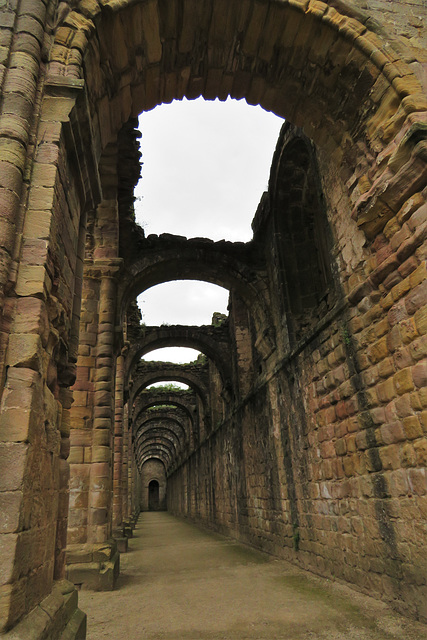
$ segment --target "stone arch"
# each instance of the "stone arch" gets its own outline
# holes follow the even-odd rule
[[[371,239],[416,191],[424,189],[426,175],[424,122],[427,105],[419,84],[397,48],[387,46],[387,36],[375,34],[368,14],[350,15],[345,3],[334,1],[336,7],[315,1],[229,1],[226,14],[222,0],[193,4],[176,1],[181,10],[173,14],[169,3],[139,2],[120,10],[119,2],[104,7],[84,2],[67,16],[55,31],[47,78],[39,66],[43,16],[30,19],[37,27],[37,34],[27,33],[29,42],[39,41],[30,52],[16,43],[20,67],[6,69],[6,96],[2,106],[9,127],[1,141],[13,140],[13,175],[7,182],[8,218],[3,219],[7,258],[6,275],[2,266],[2,286],[10,276],[11,297],[16,296],[20,314],[26,316],[30,307],[31,322],[23,328],[19,318],[10,332],[7,364],[6,395],[20,393],[23,425],[28,423],[44,435],[44,412],[38,404],[49,385],[44,363],[46,302],[55,304],[48,310],[58,314],[50,327],[60,330],[62,344],[57,359],[62,359],[73,336],[66,329],[73,312],[66,284],[69,273],[61,274],[60,300],[50,297],[62,254],[54,244],[60,235],[53,213],[64,222],[66,216],[57,199],[58,190],[68,186],[61,162],[75,159],[82,176],[76,179],[83,194],[80,210],[91,200],[94,208],[101,199],[98,168],[101,155],[131,114],[181,96],[240,97],[285,116],[295,124],[302,124],[306,133],[330,155],[351,204],[355,221]],[[44,573],[24,606],[21,592],[13,583],[7,629],[49,592],[52,582],[51,573]],[[379,259],[369,271],[355,274],[349,299],[353,305],[362,300],[370,272],[368,287],[380,285],[393,263]],[[25,461],[16,472],[16,486],[25,488],[16,505],[37,504],[38,494],[29,490],[32,470],[24,452]],[[61,475],[66,478],[67,426],[66,420],[61,454],[49,452],[45,459],[60,463]],[[16,90],[16,73],[27,79],[30,90],[26,100]],[[18,557],[20,535],[11,534],[8,559]],[[65,419],[72,399],[60,389],[58,396]],[[17,276],[10,267],[16,247],[23,258]],[[40,468],[40,451],[30,442],[29,457]],[[49,523],[51,531],[63,529],[66,514]],[[22,374],[32,375],[29,392],[22,395]],[[127,23],[132,34],[131,46],[126,48],[123,27]],[[11,417],[6,403],[3,416],[9,425]],[[25,202],[25,219],[16,212]],[[31,569],[23,561],[24,581]],[[59,578],[62,564],[60,558],[54,575]],[[61,424],[56,421],[51,432],[57,433]],[[61,485],[61,503],[68,490]],[[41,109],[35,93],[40,87]],[[30,177],[28,159],[34,160]],[[57,398],[48,403],[58,409]],[[41,485],[51,471],[45,469]],[[142,47],[131,48],[135,39]],[[26,16],[16,24],[30,22]],[[58,547],[62,558],[63,538]],[[348,337],[348,352],[354,348]],[[59,380],[66,387],[71,380]]]
[[[166,466],[166,462],[162,452],[157,452],[154,454],[145,454],[139,459],[137,459],[138,468],[141,470],[142,466],[147,462],[150,460],[158,460],[162,463],[165,468]]]
[[[220,0],[200,4],[197,10],[181,1],[174,5],[154,1],[128,4],[116,1],[107,5],[79,6],[69,14],[55,32],[50,53],[49,78],[65,77],[70,85],[85,75],[98,156],[130,116],[176,98],[203,96],[207,98],[245,97],[250,104],[259,104],[303,128],[307,135],[329,152],[348,175],[366,153],[365,142],[375,155],[385,150],[373,176],[356,190],[354,214],[370,233],[378,229],[418,187],[421,179],[408,181],[408,174],[414,163],[423,170],[424,136],[419,136],[421,116],[414,115],[427,109],[421,85],[403,58],[412,59],[400,40],[395,50],[387,41],[386,30],[375,26],[369,13],[355,10],[342,1],[331,6],[325,3],[269,0],[246,3],[236,0],[229,2],[227,14]]]
[[[156,440],[144,445],[144,446],[138,448],[137,452],[137,456],[140,462],[140,466],[142,463],[142,459],[147,455],[150,457],[154,457],[154,454],[163,455],[166,469],[168,468],[173,464],[174,458],[173,447],[168,441],[157,439]]]
[[[161,431],[157,431],[150,436],[140,438],[136,447],[136,457],[139,458],[146,453],[151,450],[151,447],[161,445],[167,448],[171,451],[171,458],[166,467],[166,473],[169,473],[172,468],[179,466],[182,459],[182,455],[173,438],[172,432],[168,432],[166,429]]]
[[[133,422],[135,437],[142,429],[149,428],[150,424],[164,420],[168,420],[179,426],[178,434],[176,434],[179,439],[184,441],[184,444],[188,439],[188,432],[182,421],[183,417],[172,410],[164,411],[166,410],[160,410],[159,412],[147,413],[144,416],[142,410]]]
[[[182,417],[188,425],[186,436],[186,445],[189,451],[194,447],[194,444],[197,440],[197,435],[200,429],[199,418],[197,407],[197,403],[186,403],[184,399],[174,400],[165,400],[162,394],[155,396],[150,401],[151,394],[145,394],[142,392],[138,397],[134,405],[131,417],[133,426],[138,424],[140,417],[144,415],[152,415],[146,413],[147,410],[157,405],[170,407],[169,411],[173,412],[175,408],[178,409]],[[156,411],[153,415],[157,415]]]
[[[133,380],[133,384],[131,392],[131,404],[135,401],[136,397],[147,387],[157,382],[171,382],[176,381],[187,385],[194,390],[205,405],[208,395],[208,391],[207,386],[196,373],[186,371],[179,365],[172,365],[164,366],[166,363],[152,363],[158,365],[159,368],[155,368],[142,372],[138,372]]]
[[[149,432],[141,433],[136,440],[137,454],[139,449],[143,449],[147,446],[154,444],[161,443],[166,446],[172,447],[173,455],[173,461],[175,462],[179,457],[180,442],[176,435],[172,430],[164,428],[152,428]]]
[[[145,363],[141,368],[141,364],[133,381],[130,398],[130,405],[132,406],[145,388],[150,385],[156,382],[178,381],[188,385],[194,392],[200,401],[200,409],[199,418],[196,422],[192,421],[192,438],[190,438],[190,448],[199,443],[201,428],[204,427],[208,430],[210,429],[211,419],[209,411],[209,403],[208,382],[205,367],[200,367],[189,365],[175,365],[170,363],[157,362]]]
[[[155,285],[174,280],[197,280],[209,282],[236,292],[251,311],[255,322],[260,327],[266,324],[272,326],[267,296],[265,262],[251,243],[212,242],[206,239],[188,239],[168,234],[158,236],[151,236],[139,242],[139,250],[133,262],[128,264],[118,292],[117,323],[121,323],[128,304],[142,292]],[[265,336],[264,351],[270,351],[274,343],[274,336]]]
[[[171,408],[176,407],[185,412],[189,420],[193,423],[194,419],[195,405],[190,403],[186,403],[184,398],[179,398],[175,399],[172,394],[164,394],[152,395],[142,393],[137,398],[134,404],[133,412],[133,416],[138,416],[148,409],[160,405],[169,405]]]
[[[203,326],[177,326],[145,327],[143,336],[138,340],[133,341],[128,352],[126,362],[127,375],[131,375],[132,369],[143,356],[154,350],[165,347],[187,347],[197,349],[214,361],[225,383],[230,383],[231,375],[230,367],[227,357],[230,348],[228,337],[221,327]]]
[[[169,418],[167,421],[152,423],[154,424],[146,425],[138,429],[135,441],[137,447],[142,443],[157,435],[157,434],[167,438],[175,443],[176,451],[176,457],[182,454],[183,444],[183,439],[180,435],[179,430],[174,428],[177,422]]]
[[[135,441],[137,444],[141,441],[141,437],[148,435],[152,433],[164,431],[173,434],[173,439],[177,444],[181,455],[184,451],[189,439],[187,431],[183,425],[177,417],[170,414],[163,413],[163,415],[141,421],[135,428]]]

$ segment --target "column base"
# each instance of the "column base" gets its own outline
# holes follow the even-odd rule
[[[121,529],[117,529],[119,530],[113,531],[113,538],[117,544],[117,547],[120,554],[125,553],[128,551],[128,538],[123,535],[123,530]]]
[[[98,591],[106,591],[113,590],[120,572],[120,554],[115,540],[109,540],[104,543],[84,544],[72,544],[67,547],[66,556],[66,577],[80,589],[88,589]]]
[[[130,517],[123,521],[123,536],[129,538],[133,537],[133,531],[139,518],[140,512],[139,510],[135,512]]]
[[[48,638],[54,638],[58,640],[86,640],[86,615],[78,607],[78,594],[74,585],[66,580],[59,580],[54,585],[51,594],[48,596],[9,631],[2,635],[3,640],[21,640],[25,639],[38,640],[44,640]]]

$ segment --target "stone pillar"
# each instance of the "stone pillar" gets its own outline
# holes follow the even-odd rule
[[[122,512],[123,522],[127,521],[129,517],[128,500],[128,472],[129,452],[128,448],[129,440],[129,414],[128,403],[126,403],[124,408],[123,425],[123,448],[122,471]]]
[[[128,425],[127,444],[127,517],[124,521],[124,534],[128,537],[132,537],[132,533],[139,513],[139,509],[136,504],[135,497],[135,471],[136,463],[134,451],[133,434],[132,429]]]
[[[119,555],[116,544],[112,537],[112,526],[114,407],[115,378],[114,331],[116,289],[116,277],[122,261],[115,259],[91,261],[86,267],[81,330],[81,338],[77,370],[77,379],[74,389],[76,403],[71,412],[73,420],[71,438],[71,492],[69,542],[67,550],[67,576],[74,584],[98,590],[112,590],[119,573]]]
[[[114,353],[115,282],[111,272],[103,270],[101,279],[96,362],[94,390],[93,425],[92,458],[89,489],[88,542],[103,543],[110,538],[112,531],[111,514],[112,468],[112,443],[114,431]]]
[[[123,436],[124,406],[124,376],[125,370],[124,363],[125,361],[123,353],[117,357],[116,366],[115,397],[115,416],[114,439],[114,462],[113,485],[113,515],[112,520],[113,532],[113,536],[117,543],[120,552],[127,552],[127,539],[123,534],[123,482],[122,478],[123,472],[123,458],[124,440]]]

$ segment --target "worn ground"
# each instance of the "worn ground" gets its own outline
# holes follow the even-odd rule
[[[275,640],[426,640],[427,627],[398,616],[382,603],[354,592],[347,588],[302,572],[291,565],[242,546],[229,539],[203,531],[166,513],[142,513],[127,554],[121,555],[121,573],[117,591],[98,593],[80,592],[80,606],[88,615],[88,640],[240,640],[244,639]]]

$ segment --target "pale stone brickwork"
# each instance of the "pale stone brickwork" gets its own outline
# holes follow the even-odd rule
[[[168,461],[167,496],[169,508],[286,558],[322,575],[336,577],[386,600],[407,614],[426,620],[425,518],[426,514],[426,176],[426,99],[425,6],[423,2],[280,0],[171,0],[50,2],[24,0],[0,4],[0,372],[0,629],[10,638],[84,639],[85,623],[73,585],[113,589],[119,569],[117,543],[123,549],[141,505],[141,467],[151,459]],[[134,117],[172,98],[211,98],[241,98],[275,112],[305,132],[286,125],[276,150],[269,186],[254,220],[254,241],[247,245],[144,235],[132,219],[132,191],[140,171]],[[153,329],[145,342],[135,325],[135,295],[159,282],[186,277],[204,279],[230,289],[230,317],[225,329],[186,333],[209,358],[183,369],[140,365],[138,356],[162,340],[184,340],[183,328],[166,337]],[[137,433],[149,408],[143,399],[145,386],[158,379],[186,381],[193,390],[186,399],[177,393],[156,427]]]

